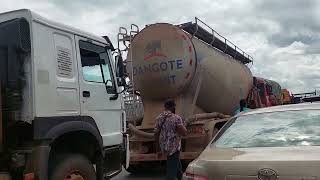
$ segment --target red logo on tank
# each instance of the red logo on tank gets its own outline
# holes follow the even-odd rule
[[[162,57],[166,58],[167,56],[165,54],[161,53],[162,48],[161,47],[161,41],[159,40],[155,40],[153,41],[152,41],[148,44],[147,45],[145,49],[146,56],[145,54],[144,59],[145,61],[146,59],[146,61],[154,57]]]

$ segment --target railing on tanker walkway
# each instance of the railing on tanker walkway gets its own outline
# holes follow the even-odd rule
[[[253,63],[253,57],[248,54],[244,52],[244,51],[229,40],[220,34],[203,21],[196,17],[195,18],[195,23],[191,22],[178,25],[178,26],[192,35],[192,37],[196,37],[215,48],[229,55],[235,59],[245,64],[252,63]],[[207,28],[206,29],[201,26],[201,24],[205,26]]]

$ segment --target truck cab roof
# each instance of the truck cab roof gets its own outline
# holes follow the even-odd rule
[[[20,18],[22,17],[26,19],[29,23],[33,22],[33,21],[59,30],[75,34],[79,36],[86,37],[106,45],[111,45],[111,44],[107,42],[104,38],[72,27],[67,25],[56,22],[43,17],[40,15],[28,9],[18,9],[20,10],[16,10],[8,12],[0,13],[0,21],[4,21],[16,18]],[[32,27],[31,30],[32,32]]]

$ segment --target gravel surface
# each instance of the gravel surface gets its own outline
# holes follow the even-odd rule
[[[113,180],[163,180],[165,177],[165,172],[163,170],[155,171],[150,171],[142,174],[137,175],[133,175],[129,173],[125,170],[123,169],[121,173],[112,179]]]

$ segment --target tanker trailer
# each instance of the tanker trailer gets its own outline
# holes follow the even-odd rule
[[[144,114],[141,126],[134,127],[129,124],[132,134],[130,141],[130,166],[127,171],[135,172],[142,166],[154,162],[158,162],[166,158],[157,154],[152,133],[155,123],[155,119],[163,110],[163,103],[167,98],[175,99],[176,103],[176,112],[188,121],[197,120],[189,124],[188,128],[189,132],[188,136],[183,138],[182,147],[181,159],[187,162],[192,160],[197,157],[218,130],[228,119],[216,120],[227,117],[222,114],[231,114],[237,107],[240,100],[246,98],[252,86],[252,75],[249,68],[245,65],[251,62],[251,57],[234,45],[230,45],[230,41],[212,34],[219,35],[215,31],[211,29],[213,33],[207,31],[199,25],[200,20],[196,18],[196,23],[187,23],[180,25],[175,25],[164,23],[158,23],[149,25],[132,37],[127,56],[127,70],[130,74],[131,81],[133,81],[133,89],[140,92],[141,97],[144,109]]]

